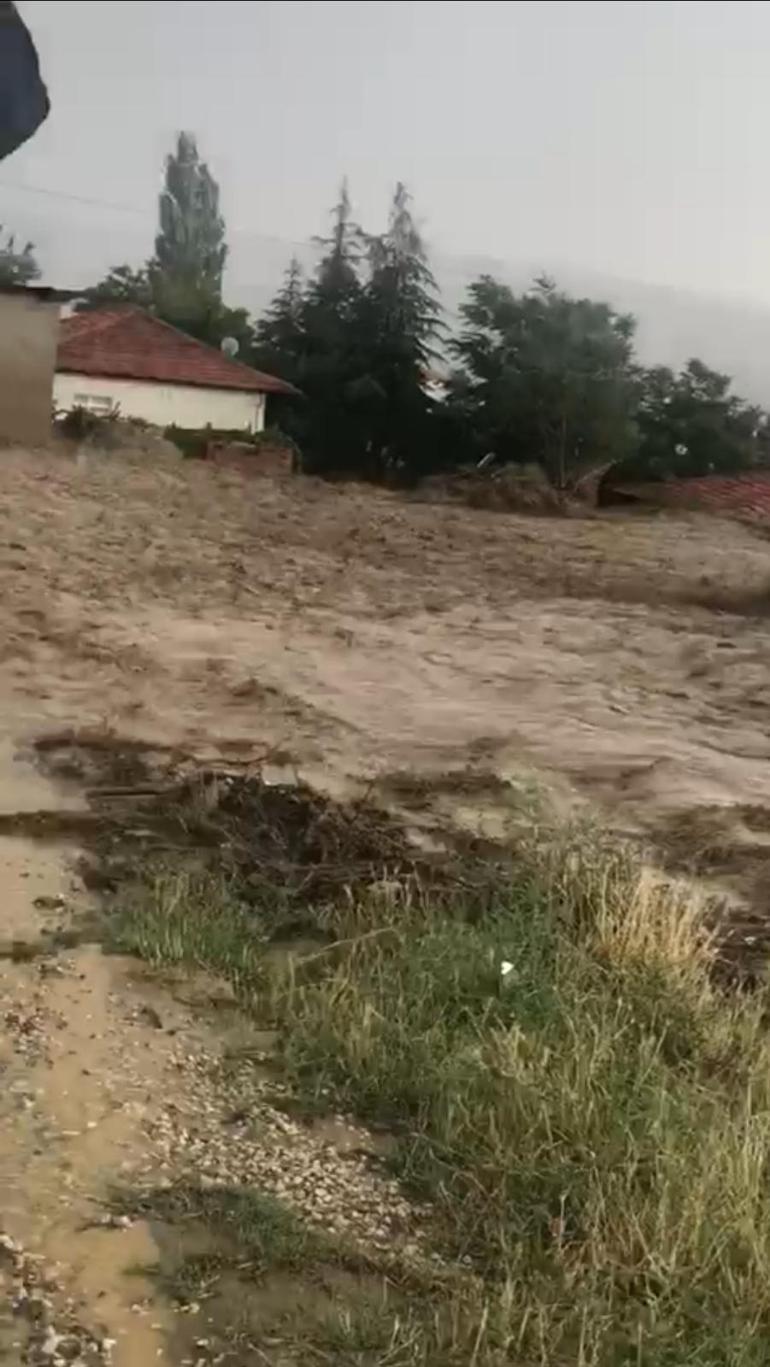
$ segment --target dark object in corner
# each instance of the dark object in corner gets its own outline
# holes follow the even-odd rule
[[[0,0],[0,160],[4,159],[32,136],[48,115],[50,108],[48,93],[40,74],[37,52],[29,32],[12,0]]]

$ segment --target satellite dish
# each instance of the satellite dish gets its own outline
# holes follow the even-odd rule
[[[239,344],[236,338],[229,336],[225,336],[221,342],[221,350],[226,357],[233,359],[237,355],[239,348]]]

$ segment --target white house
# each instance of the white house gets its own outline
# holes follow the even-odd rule
[[[122,417],[142,419],[156,425],[197,429],[211,426],[214,430],[259,432],[264,429],[266,398],[269,393],[297,393],[289,383],[258,371],[193,338],[135,306],[122,306],[77,313],[62,320],[54,381],[54,408],[65,411],[79,406],[99,414],[118,410]]]

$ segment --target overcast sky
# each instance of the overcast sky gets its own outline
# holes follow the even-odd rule
[[[690,1],[507,3],[432,0],[370,1],[157,0],[21,0],[52,96],[52,114],[31,143],[0,166],[0,221],[36,238],[48,278],[78,285],[126,256],[139,262],[151,249],[161,165],[177,128],[190,128],[220,184],[239,285],[287,253],[274,239],[302,240],[321,230],[339,178],[347,172],[358,216],[371,229],[382,223],[393,181],[406,179],[430,244],[443,256],[494,257],[558,270],[562,262],[606,274],[770,302],[770,4]]]

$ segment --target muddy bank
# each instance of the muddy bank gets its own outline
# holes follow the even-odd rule
[[[65,460],[7,452],[0,473],[0,573],[3,585],[0,691],[7,745],[46,729],[103,729],[195,756],[199,764],[257,766],[269,759],[338,797],[358,796],[383,774],[406,771],[430,778],[450,769],[481,766],[497,780],[516,780],[528,772],[569,802],[595,802],[621,831],[646,831],[685,811],[737,804],[770,809],[767,725],[770,660],[765,625],[750,614],[722,610],[758,592],[768,575],[767,543],[747,528],[702,517],[545,521],[418,504],[372,489],[262,480],[258,502],[239,478],[183,463],[150,467],[128,457],[80,471]],[[500,833],[500,811],[490,795],[466,806],[466,817],[490,813],[490,832]]]
[[[260,906],[279,886],[285,893],[276,913],[276,945],[266,958],[308,952],[299,910],[306,901],[391,873],[417,877],[417,867],[395,822],[362,809],[343,810],[303,788],[264,789],[230,776],[180,774],[165,755],[66,737],[37,747],[48,777],[19,761],[27,809],[0,814],[0,858],[5,892],[0,961],[0,1073],[0,1344],[13,1364],[99,1364],[265,1362],[254,1343],[267,1329],[290,1342],[289,1295],[307,1297],[324,1325],[340,1303],[377,1305],[407,1277],[431,1284],[444,1276],[424,1230],[430,1213],[406,1198],[387,1168],[388,1141],[339,1116],[294,1117],[276,1052],[276,1037],[242,1012],[227,983],[184,967],[159,975],[132,957],[114,953],[118,929],[111,910],[137,879],[156,878],[163,867],[199,867],[209,853]],[[243,1242],[232,1244],[231,1221],[248,1217],[252,1250],[244,1262]],[[13,793],[13,760],[5,784]],[[323,935],[309,949],[325,948]]]

